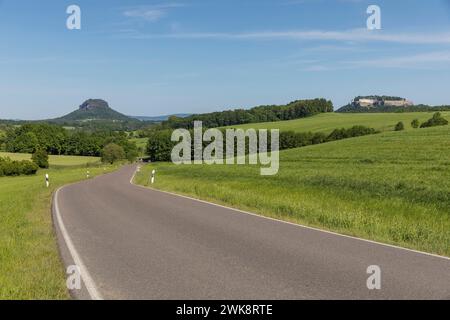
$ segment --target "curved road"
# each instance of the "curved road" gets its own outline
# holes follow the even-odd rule
[[[93,299],[450,299],[450,259],[443,258],[361,240],[285,223],[198,201],[132,185],[130,181],[136,166],[127,166],[114,173],[62,188],[55,194],[53,214],[62,256],[66,265],[76,264],[82,269],[83,289],[71,291],[76,298]],[[374,264],[381,268],[381,290],[367,289],[367,267]]]

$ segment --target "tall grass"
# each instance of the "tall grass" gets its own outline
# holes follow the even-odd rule
[[[57,245],[52,225],[51,210],[51,199],[53,191],[62,185],[81,180],[86,179],[86,169],[67,166],[63,169],[40,170],[36,176],[20,177],[0,177],[0,299],[69,299],[65,285],[65,274],[58,253]],[[89,168],[90,175],[94,176],[113,170],[113,166]],[[44,186],[44,173],[49,173],[51,185],[49,189]]]
[[[264,215],[347,234],[438,254],[450,256],[450,126],[446,127],[383,133],[375,136],[366,136],[280,152],[280,169],[278,175],[270,177],[259,176],[259,166],[241,165],[185,165],[177,166],[166,163],[151,164],[143,169],[136,177],[136,183],[146,184],[150,169],[157,168],[155,188],[172,191],[259,213]]]

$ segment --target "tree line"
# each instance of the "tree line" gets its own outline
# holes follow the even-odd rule
[[[101,156],[104,147],[109,144],[113,143],[123,148],[126,158],[131,161],[137,157],[138,153],[136,145],[128,140],[127,134],[124,132],[106,131],[108,130],[91,132],[78,130],[69,130],[57,125],[39,123],[41,124],[25,124],[19,127],[11,127],[7,129],[3,139],[4,148],[7,152],[18,153],[34,153],[38,150],[45,150],[48,154],[55,155],[96,156]]]
[[[379,133],[376,129],[363,126],[354,126],[347,129],[346,128],[336,129],[329,134],[318,132],[317,133],[307,132],[281,131],[279,135],[279,150],[282,150],[296,148],[350,138],[355,137]],[[165,129],[163,130],[152,130],[149,134],[149,139],[147,145],[147,153],[151,161],[160,161],[164,162],[171,161],[171,151],[178,142],[171,141],[172,131],[171,129]],[[248,145],[249,139],[246,137],[246,153],[249,150]],[[237,141],[235,138],[234,145],[235,154],[237,149]],[[203,148],[205,148],[210,142],[203,141]],[[194,142],[192,139],[191,147],[192,151],[194,148]],[[226,141],[224,141],[223,150],[226,150]],[[270,141],[270,130],[268,130],[268,141]],[[225,129],[220,129],[225,136]],[[193,131],[191,128],[190,133],[193,137]],[[256,130],[257,136],[259,136],[259,130]]]
[[[362,107],[357,105],[351,104],[347,104],[349,105],[344,106],[335,112],[342,113],[394,113],[427,112],[450,111],[450,105],[435,106],[423,105],[424,104],[419,105],[407,106],[395,106],[381,105],[374,107],[370,108]]]
[[[194,115],[183,118],[173,116],[161,124],[162,128],[168,128],[175,129],[179,128],[192,129],[194,121],[202,121],[204,127],[211,128],[250,123],[270,122],[302,118],[325,112],[333,112],[333,106],[332,102],[325,99],[315,99],[311,100],[297,100],[285,105],[274,105],[260,106],[249,109],[240,109]]]

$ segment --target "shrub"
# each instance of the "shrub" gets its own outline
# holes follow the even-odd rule
[[[326,134],[319,132],[317,133],[315,133],[312,138],[312,144],[320,144],[326,142],[326,138],[327,138]]]
[[[19,162],[20,170],[21,174],[27,175],[31,175],[35,174],[38,170],[39,168],[37,164],[33,162],[25,160]]]
[[[375,129],[367,127],[357,125],[347,129],[342,128],[333,130],[331,134],[327,137],[326,141],[332,141],[344,139],[348,138],[361,136],[378,133]]]
[[[27,160],[19,161],[13,161],[9,158],[0,158],[0,176],[9,176],[30,175],[34,174],[38,171],[38,166],[32,162]]]
[[[395,127],[395,131],[403,131],[405,128],[404,123],[402,122],[398,122]]]
[[[448,121],[444,118],[442,116],[440,113],[441,112],[438,112],[434,114],[432,118],[427,121],[420,126],[422,128],[424,128],[438,126],[448,125]]]
[[[42,149],[37,149],[34,154],[33,152],[32,158],[32,161],[40,168],[48,168],[49,166],[49,159],[48,155],[46,151]]]
[[[415,128],[419,128],[420,124],[418,119],[414,119],[411,123],[411,127],[417,129]]]
[[[171,141],[171,130],[156,130],[150,133],[149,138],[147,145],[147,152],[149,155],[151,161],[171,161],[171,152],[176,143]]]
[[[120,146],[114,143],[110,143],[103,148],[102,153],[102,162],[113,164],[115,162],[126,158],[126,155],[124,149]]]

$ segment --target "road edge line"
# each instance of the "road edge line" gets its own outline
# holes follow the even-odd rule
[[[58,203],[58,195],[60,190],[65,187],[61,187],[56,190],[53,199],[53,206],[55,214],[59,229],[69,252],[75,264],[79,267],[80,271],[80,275],[84,283],[89,295],[92,300],[103,300],[103,298],[98,290],[96,285],[76,249],[67,231],[63,222]]]
[[[402,247],[395,245],[362,238],[356,237],[318,228],[287,221],[266,216],[259,214],[246,211],[240,209],[234,208],[204,200],[199,199],[184,195],[183,195],[168,191],[160,190],[152,187],[139,185],[134,183],[134,179],[137,171],[135,171],[130,181],[130,184],[145,189],[159,192],[188,199],[207,204],[231,210],[237,212],[249,215],[282,223],[302,228],[325,233],[346,238],[365,242],[378,245],[406,251],[413,253],[439,258],[450,261],[450,257],[443,256],[413,249]]]

